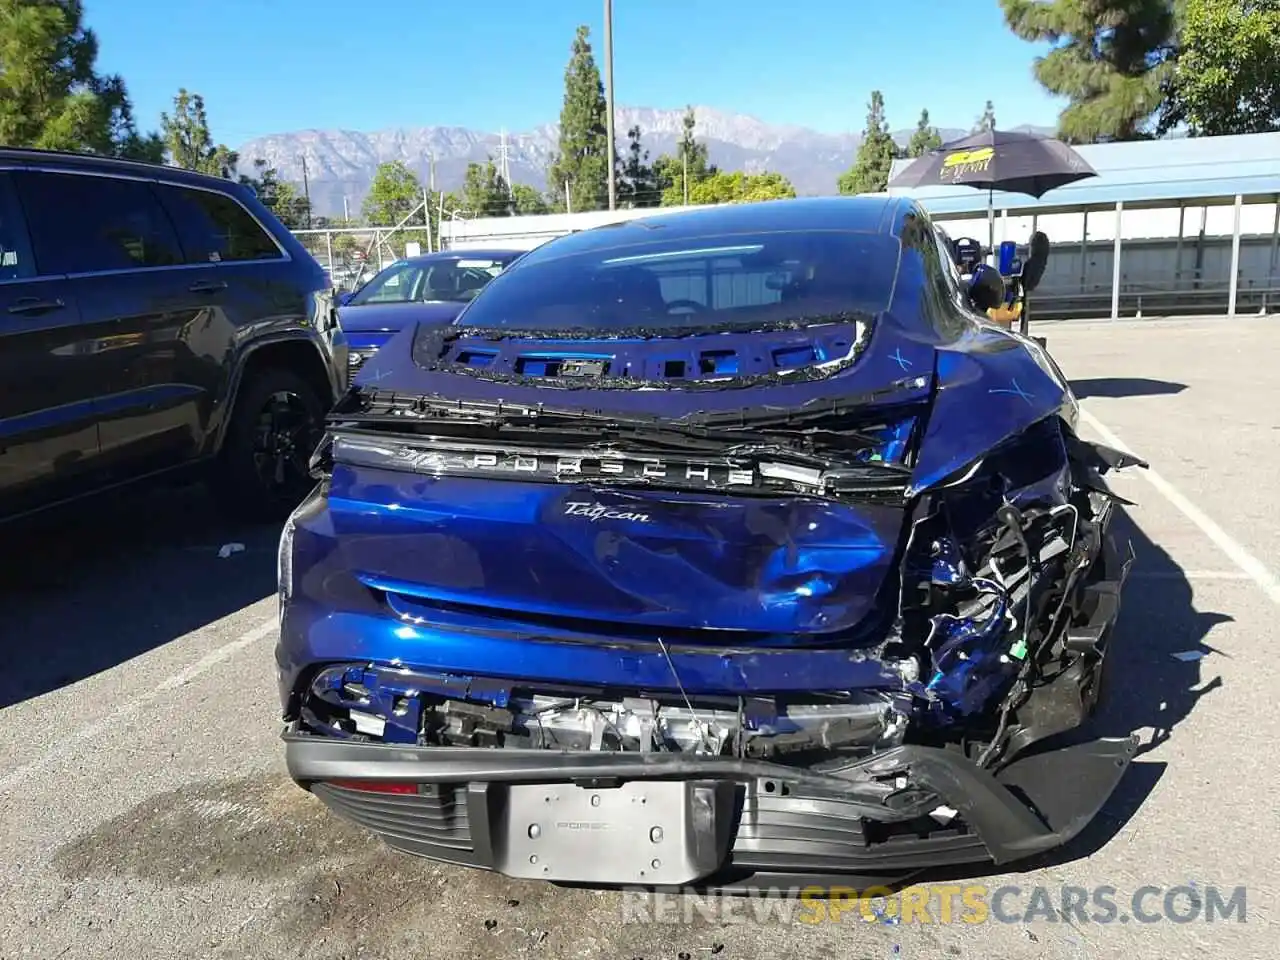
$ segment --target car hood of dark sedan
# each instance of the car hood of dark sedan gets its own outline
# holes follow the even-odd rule
[[[466,304],[461,302],[424,302],[378,303],[359,305],[349,305],[338,308],[341,327],[347,332],[397,331],[411,324],[446,324],[453,321]]]

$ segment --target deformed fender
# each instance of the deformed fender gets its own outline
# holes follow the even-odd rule
[[[1001,443],[1049,416],[1059,416],[1073,428],[1078,417],[1078,405],[1064,376],[1038,345],[1010,332],[988,327],[978,328],[953,343],[936,348],[936,394],[907,494],[913,496],[965,469]]]

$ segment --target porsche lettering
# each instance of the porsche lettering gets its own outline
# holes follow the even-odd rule
[[[518,475],[551,479],[571,478],[577,480],[603,479],[607,480],[662,481],[710,487],[758,485],[759,476],[755,468],[703,462],[667,461],[648,458],[592,457],[538,454],[503,454],[487,452],[465,452],[405,447],[396,451],[395,460],[405,467],[429,473]]]

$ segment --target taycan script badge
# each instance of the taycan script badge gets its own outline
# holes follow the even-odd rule
[[[587,502],[566,502],[564,515],[584,518],[591,522],[595,522],[603,519],[612,520],[621,520],[645,523],[651,522],[648,514],[639,512],[618,510],[597,503]]]

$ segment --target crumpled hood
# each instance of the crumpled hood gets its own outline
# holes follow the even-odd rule
[[[340,307],[338,311],[340,323],[344,332],[395,331],[417,324],[448,324],[456,318],[465,304],[450,302],[409,302],[405,303],[380,303]]]
[[[903,323],[888,312],[874,318],[859,348],[859,324],[852,321],[764,331],[699,333],[665,337],[559,338],[524,336],[498,337],[451,327],[408,326],[395,335],[361,371],[357,383],[400,394],[424,395],[460,401],[665,420],[799,414],[843,408],[929,404],[909,492],[914,495],[966,468],[997,445],[1045,417],[1060,414],[1073,424],[1076,404],[1065,377],[1039,345],[992,325],[974,324],[945,340],[924,324]],[[566,361],[577,365],[575,375],[564,375]]]
[[[417,395],[508,410],[570,411],[625,420],[695,421],[736,433],[764,420],[786,429],[799,414],[826,414],[824,420],[906,424],[916,449],[909,479],[886,472],[889,496],[854,488],[844,495],[735,494],[727,487],[787,473],[775,463],[755,462],[745,479],[722,484],[711,475],[728,467],[674,449],[651,456],[585,449],[505,451],[490,440],[451,454],[438,438],[412,432],[341,436],[334,442],[328,511],[343,568],[404,621],[438,623],[446,610],[476,626],[610,634],[621,629],[660,629],[691,638],[713,633],[766,645],[848,637],[883,613],[882,592],[890,588],[914,495],[973,465],[1006,438],[1060,409],[1070,394],[1051,363],[1012,334],[975,323],[944,341],[921,323],[913,330],[885,315],[752,330],[606,336],[578,333],[500,335],[457,327],[401,330],[363,368],[357,382],[401,403]],[[607,482],[619,476],[661,476],[672,489]],[[567,475],[546,479],[566,456],[574,464]],[[839,457],[851,447],[828,439],[821,441]]]
[[[579,333],[500,336],[464,328],[419,326],[405,329],[390,340],[362,372],[362,380],[383,390],[467,401],[677,419],[685,416],[767,410],[804,412],[841,404],[911,403],[927,399],[933,382],[934,344],[883,315],[871,321],[838,319],[806,326],[783,325],[761,330],[603,336]]]

